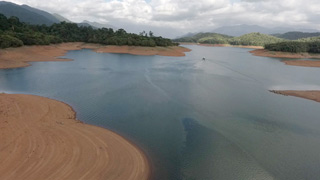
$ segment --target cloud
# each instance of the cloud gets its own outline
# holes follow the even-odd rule
[[[109,23],[119,27],[124,27],[129,31],[134,31],[151,30],[162,36],[168,36],[168,31],[170,36],[174,36],[174,34],[201,31],[210,31],[220,26],[240,24],[253,24],[265,26],[300,26],[300,28],[311,28],[320,29],[320,6],[317,0],[308,0],[308,2],[301,0],[206,0],[107,0],[46,0],[45,3],[40,0],[13,0],[11,1],[20,4],[25,4],[54,13],[57,13],[75,22],[80,22],[84,20],[95,21],[102,23]]]

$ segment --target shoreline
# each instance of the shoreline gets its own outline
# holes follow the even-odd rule
[[[185,52],[191,51],[190,49],[179,46],[163,47],[152,47],[130,46],[118,46],[94,44],[78,42],[71,43],[65,43],[48,45],[30,46],[25,46],[14,48],[0,49],[0,69],[5,69],[25,67],[31,66],[29,62],[57,61],[72,61],[71,59],[59,58],[65,55],[68,51],[73,50],[90,49],[98,53],[116,53],[125,54],[142,55],[151,56],[153,55],[178,57],[185,56]]]
[[[314,101],[320,103],[320,90],[268,90],[273,93],[282,95],[287,96],[291,96],[305,99]]]
[[[187,43],[181,42],[180,45],[196,45],[200,46],[213,47],[234,47],[241,48],[256,49],[263,49],[263,47],[261,46],[252,46],[238,45],[222,44],[208,44],[192,43]]]
[[[111,131],[97,126],[86,124],[76,119],[76,113],[71,106],[60,101],[34,95],[12,94],[8,94],[0,93],[0,127],[1,131],[0,136],[1,143],[0,148],[0,179],[41,179],[45,178],[56,179],[78,179],[82,178],[97,179],[127,179],[148,180],[152,175],[152,171],[149,159],[140,148],[123,137]]]
[[[298,59],[319,59],[317,60],[287,60],[281,61],[287,65],[295,66],[312,67],[320,67],[320,54],[299,53],[280,52],[273,51],[269,51],[265,49],[257,49],[249,52],[255,56],[270,57],[275,58],[279,58]]]

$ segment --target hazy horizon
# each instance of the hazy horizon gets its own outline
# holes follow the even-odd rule
[[[281,1],[271,0],[201,0],[194,1],[178,0],[79,0],[81,1],[71,0],[66,1],[58,0],[48,0],[44,3],[39,0],[10,0],[10,2],[22,5],[23,4],[52,13],[56,13],[74,22],[82,22],[85,20],[105,24],[109,24],[121,28],[123,28],[129,32],[153,31],[157,35],[173,38],[191,32],[207,32],[223,26],[229,26],[245,24],[250,25],[257,25],[265,27],[284,27],[296,29],[311,29],[320,30],[320,10],[317,0],[310,0],[307,2],[300,0],[285,0]]]

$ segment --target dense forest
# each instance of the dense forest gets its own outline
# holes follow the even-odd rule
[[[287,42],[282,42],[278,43],[270,44],[265,45],[265,49],[272,51],[279,51],[297,53],[305,52],[312,53],[320,53],[320,41],[307,42],[299,41],[285,41]]]
[[[314,37],[302,38],[297,40],[289,41],[288,40],[283,42],[277,43],[273,43],[265,45],[265,49],[267,49],[271,51],[279,51],[297,53],[305,52],[312,53],[320,53],[320,37],[318,36],[319,37]]]
[[[273,36],[260,33],[250,33],[237,37],[235,37],[229,40],[229,44],[233,45],[237,45],[254,46],[264,46],[267,44],[281,42],[284,40]]]
[[[118,45],[141,46],[148,46],[152,47],[157,46],[169,46],[178,45],[178,43],[173,43],[170,39],[159,37],[154,36],[153,32],[150,31],[149,33],[143,32],[138,35],[132,33],[128,33],[123,29],[119,29],[115,31],[113,29],[109,28],[94,29],[90,26],[78,26],[77,24],[64,22],[59,23],[55,23],[51,26],[43,25],[31,25],[24,23],[20,22],[18,18],[13,16],[8,18],[0,13],[0,48],[17,47],[24,45],[45,45],[58,43],[65,42],[80,42],[97,43],[107,45]]]

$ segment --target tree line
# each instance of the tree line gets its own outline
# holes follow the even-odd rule
[[[17,47],[25,45],[46,45],[59,43],[66,42],[76,42],[97,43],[105,45],[118,45],[141,46],[147,46],[151,47],[160,46],[175,46],[179,43],[174,43],[169,39],[161,37],[154,36],[152,31],[148,32],[150,33],[143,32],[138,35],[133,33],[128,33],[123,29],[119,29],[115,31],[111,28],[107,28],[95,29],[90,26],[79,26],[74,23],[60,22],[62,23],[56,23],[50,26],[44,25],[30,25],[22,22],[16,17],[12,17],[8,18],[2,14],[0,14],[0,48]]]
[[[320,41],[307,42],[299,41],[285,41],[287,42],[283,42],[270,44],[265,45],[265,49],[272,51],[279,51],[297,53],[305,52],[312,53],[320,53]]]

